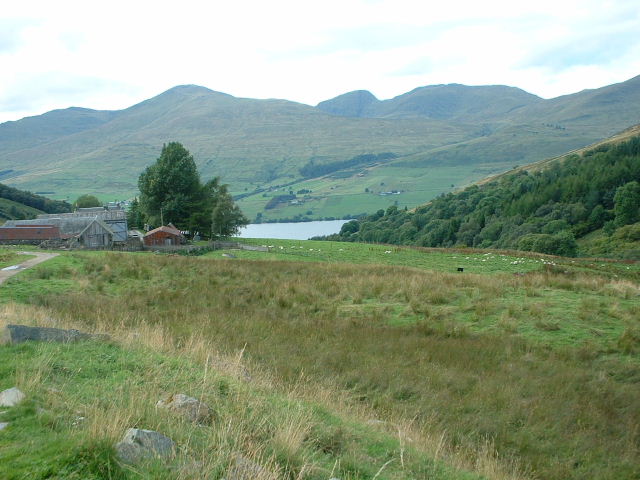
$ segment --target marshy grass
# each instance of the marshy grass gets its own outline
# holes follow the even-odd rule
[[[383,478],[402,463],[400,452],[405,444],[457,467],[469,469],[495,479],[518,478],[634,478],[639,472],[640,390],[640,364],[635,344],[638,307],[632,280],[614,284],[610,278],[581,272],[571,275],[547,270],[519,276],[508,274],[479,275],[424,271],[412,268],[374,265],[318,264],[275,261],[224,261],[160,256],[105,254],[76,256],[72,274],[75,287],[64,295],[39,294],[30,298],[44,321],[112,332],[124,346],[146,345],[156,352],[181,355],[245,383],[250,376],[252,388],[274,389],[294,399],[318,403],[361,420],[378,419],[387,434],[402,429],[403,439],[390,447],[394,460],[377,477]],[[273,460],[278,476],[284,469],[294,476],[316,475],[306,445],[313,444],[328,455],[340,453],[341,478],[372,478],[387,460],[366,471],[357,468],[367,462],[351,450],[353,431],[336,421],[331,427],[294,408],[294,416],[272,420],[282,431],[278,433],[268,423],[239,443],[252,446],[249,453]],[[19,317],[24,314],[16,304],[5,310],[5,317]],[[255,421],[267,418],[259,408]]]

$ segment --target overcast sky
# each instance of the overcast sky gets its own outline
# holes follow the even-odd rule
[[[352,90],[367,89],[383,100],[420,86],[445,83],[460,83],[470,85],[505,84],[548,98],[623,81],[640,74],[640,3],[636,0],[591,1],[587,0],[485,1],[374,0],[270,1],[138,1],[37,1],[3,2],[0,14],[0,122],[71,106],[105,109],[122,109],[180,84],[196,84],[241,97],[282,98],[314,105],[318,102]]]

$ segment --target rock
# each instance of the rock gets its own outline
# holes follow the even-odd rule
[[[101,334],[97,335],[84,333],[74,329],[68,330],[44,327],[33,327],[21,325],[8,325],[0,331],[0,345],[18,344],[28,341],[38,341],[68,343],[83,340],[101,340],[106,341],[110,339],[108,335]]]
[[[228,471],[224,480],[253,480],[257,478],[268,478],[267,471],[262,466],[241,455],[236,455],[233,464]]]
[[[8,422],[0,422],[0,431],[6,428],[9,424]]]
[[[207,424],[211,422],[212,416],[211,410],[206,404],[201,402],[195,398],[179,393],[177,394],[173,394],[163,400],[157,402],[156,407],[168,410],[182,415],[192,422],[203,424]]]
[[[18,405],[26,396],[18,388],[14,387],[0,392],[0,407],[12,407]]]
[[[371,420],[367,420],[366,424],[369,425],[374,426],[378,426],[386,424],[386,422],[381,420],[375,419],[369,419]]]
[[[176,445],[171,439],[155,431],[132,428],[130,428],[125,434],[121,442],[117,443],[115,446],[118,458],[127,463],[134,464],[146,459],[173,457],[175,451]]]
[[[223,252],[222,257],[236,259],[234,258],[238,258],[234,255],[229,253],[224,253]]]

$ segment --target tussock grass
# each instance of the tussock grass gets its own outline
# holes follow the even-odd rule
[[[0,352],[4,367],[11,369],[11,378],[3,378],[0,387],[14,382],[29,395],[28,407],[12,411],[12,437],[0,439],[0,457],[14,462],[0,462],[0,477],[55,475],[56,478],[137,478],[188,479],[219,478],[232,471],[236,462],[255,461],[261,468],[250,476],[256,479],[326,479],[332,475],[350,479],[372,478],[371,470],[386,468],[377,478],[400,478],[420,476],[428,470],[433,478],[446,480],[479,478],[427,458],[417,443],[402,434],[379,432],[363,423],[365,407],[350,409],[345,395],[332,389],[314,387],[304,376],[289,389],[274,388],[267,376],[232,378],[244,362],[242,352],[224,357],[218,354],[214,357],[211,343],[195,336],[181,346],[173,345],[159,334],[140,336],[150,332],[144,325],[138,330],[115,325],[108,330],[117,343],[87,342],[69,345],[51,344],[30,344],[8,347]],[[179,445],[177,457],[167,464],[157,462],[141,467],[124,466],[115,460],[112,446],[130,426],[162,431]],[[206,401],[215,413],[212,426],[199,426],[154,408],[155,402],[167,393],[181,391]],[[69,321],[53,321],[43,309],[13,305],[3,308],[0,327],[29,315],[32,324],[62,327],[79,326]],[[47,457],[41,457],[38,450],[27,450],[24,440],[33,435],[45,449]]]
[[[637,324],[638,307],[632,280],[611,281],[609,277],[580,272],[570,275],[550,270],[518,276],[507,274],[481,275],[432,272],[389,266],[247,261],[235,262],[159,256],[106,254],[80,256],[72,274],[79,289],[63,295],[45,295],[32,298],[42,313],[64,324],[113,332],[125,346],[147,345],[155,351],[182,355],[244,384],[248,375],[256,388],[275,389],[293,399],[311,401],[363,421],[380,420],[376,428],[399,439],[390,450],[394,460],[380,473],[380,479],[402,463],[400,445],[421,450],[454,466],[475,470],[489,478],[635,478],[640,464],[637,448],[640,428],[640,367],[630,327]],[[353,432],[337,422],[332,426],[299,415],[273,421],[284,431],[277,434],[267,425],[240,443],[296,475],[314,475],[305,445],[310,442],[327,455],[342,453],[339,467],[353,478],[373,478],[388,459],[367,470],[357,470],[367,461],[351,450]],[[21,315],[19,306],[12,306],[4,315]]]

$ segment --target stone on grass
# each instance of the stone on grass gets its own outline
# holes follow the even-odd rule
[[[74,329],[68,330],[45,327],[33,327],[21,325],[8,325],[0,331],[0,345],[18,344],[28,341],[39,341],[50,342],[67,343],[85,340],[109,340],[109,336],[102,334],[97,335],[84,333]]]
[[[0,407],[12,407],[18,405],[25,398],[25,394],[15,387],[0,392]]]
[[[236,455],[232,466],[230,467],[224,480],[253,480],[261,478],[268,478],[268,471],[258,464],[241,455]]]
[[[129,428],[121,441],[115,445],[118,458],[126,463],[135,464],[144,460],[158,458],[168,458],[174,455],[176,446],[174,442],[169,438],[155,431],[132,428]]]
[[[7,422],[0,422],[0,431],[7,427],[10,424]]]
[[[201,402],[195,398],[180,393],[169,395],[166,399],[157,402],[156,407],[180,414],[189,420],[196,423],[203,424],[207,424],[211,422],[212,415],[211,410],[206,404]]]

